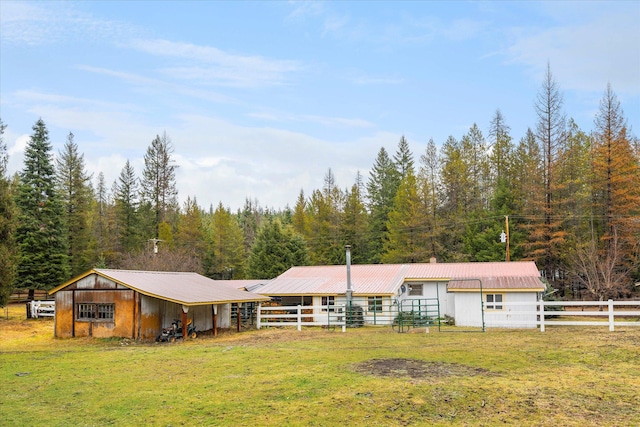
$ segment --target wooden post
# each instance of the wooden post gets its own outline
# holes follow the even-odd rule
[[[541,332],[545,332],[544,313],[545,307],[544,302],[541,298],[539,306],[540,324],[540,330]]]
[[[301,305],[298,305],[297,308],[297,327],[298,331],[301,331],[301,320],[302,322],[301,315]]]
[[[213,331],[213,335],[215,338],[218,334],[217,327],[217,307],[216,305],[212,305],[213,316],[212,321],[213,321],[213,325],[212,329]]]
[[[186,313],[183,306],[181,319],[182,327],[182,332],[183,340],[186,340],[187,338],[188,332],[187,334],[188,329],[187,324],[187,311]]]
[[[609,331],[614,331],[614,311],[613,300],[609,298],[608,303],[608,307],[609,327]]]
[[[257,306],[256,315],[256,328],[259,329],[261,328],[261,302],[258,302]]]
[[[241,330],[241,303],[237,303],[237,332],[240,332]]]

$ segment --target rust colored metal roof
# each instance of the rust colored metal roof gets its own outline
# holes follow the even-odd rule
[[[544,286],[539,279],[539,273],[534,262],[496,262],[492,263],[442,263],[351,265],[351,279],[354,295],[393,295],[404,281],[433,280],[449,281],[449,289],[477,289],[480,283],[460,279],[482,279],[484,288],[543,290]],[[334,266],[315,266],[293,267],[264,286],[258,292],[264,295],[335,295],[344,294],[346,290],[346,265],[336,265]]]
[[[255,301],[266,301],[268,298],[241,290],[236,288],[237,284],[229,283],[230,281],[213,280],[197,273],[179,272],[165,272],[105,269],[93,269],[92,272],[139,292],[145,295],[189,306],[229,303],[239,303]],[[58,291],[75,281],[75,279],[54,290]]]

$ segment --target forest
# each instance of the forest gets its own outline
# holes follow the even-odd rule
[[[294,207],[263,209],[256,200],[247,199],[243,208],[233,213],[221,201],[217,206],[199,207],[196,196],[190,194],[182,204],[178,203],[172,141],[168,134],[156,135],[147,149],[141,175],[127,162],[114,182],[107,183],[102,173],[92,177],[86,170],[83,155],[71,132],[61,152],[53,153],[46,125],[41,118],[35,123],[24,156],[24,168],[12,176],[7,173],[7,145],[0,138],[0,306],[4,305],[14,288],[50,289],[95,267],[171,271],[194,271],[215,279],[271,279],[294,265],[320,265],[345,263],[345,245],[350,244],[353,264],[381,263],[456,262],[534,260],[554,297],[567,299],[627,297],[640,291],[640,143],[627,124],[622,107],[610,84],[603,93],[591,130],[581,129],[563,110],[563,97],[549,68],[534,101],[537,121],[516,141],[501,111],[496,109],[485,136],[476,123],[464,135],[437,142],[429,140],[421,153],[412,153],[405,137],[400,135],[394,154],[381,147],[367,176],[358,175],[351,186],[341,187],[328,166],[322,188],[301,190]],[[7,126],[0,120],[0,137]]]

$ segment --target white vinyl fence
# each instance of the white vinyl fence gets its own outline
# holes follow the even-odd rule
[[[55,317],[55,301],[51,300],[43,301],[38,301],[34,300],[27,303],[30,305],[29,310],[32,318],[46,317]]]
[[[341,327],[344,333],[346,328],[345,304],[341,305],[319,306],[275,306],[271,307],[259,306],[257,312],[257,320],[256,324],[257,328],[272,326],[284,327],[288,326],[290,327],[295,326],[299,331],[304,326]]]
[[[540,301],[535,304],[535,311],[532,303],[522,302],[503,302],[503,310],[485,310],[484,314],[486,323],[492,326],[515,327],[540,327],[540,331],[544,332],[546,326],[562,325],[567,326],[608,326],[610,331],[614,331],[616,326],[640,326],[640,301]],[[522,321],[523,317],[529,317],[530,321]],[[577,320],[567,320],[568,316]],[[593,320],[594,317],[603,319]]]

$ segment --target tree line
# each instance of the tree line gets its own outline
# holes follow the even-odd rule
[[[507,246],[499,237],[508,231],[510,260],[535,260],[549,286],[559,297],[574,298],[590,295],[601,299],[628,295],[636,289],[640,276],[640,143],[628,128],[620,103],[609,84],[601,100],[592,131],[586,132],[564,114],[562,95],[549,67],[534,103],[537,121],[516,143],[501,110],[495,111],[486,136],[475,123],[461,138],[450,136],[438,147],[431,138],[416,160],[404,135],[400,138],[394,154],[381,147],[367,178],[358,173],[352,186],[342,189],[329,167],[321,188],[307,193],[302,188],[294,206],[276,210],[261,207],[256,200],[247,199],[243,208],[233,213],[221,203],[203,210],[193,195],[178,205],[172,141],[166,133],[154,137],[144,156],[144,169],[139,177],[128,160],[116,180],[109,186],[101,172],[96,178],[89,175],[72,132],[60,152],[54,156],[45,123],[38,119],[26,148],[23,170],[11,177],[6,174],[7,147],[0,138],[0,304],[4,304],[13,288],[50,289],[94,267],[151,270],[195,271],[215,279],[272,278],[294,265],[320,265],[345,263],[345,245],[351,245],[352,263],[387,263],[446,262],[507,261]],[[6,128],[0,120],[0,136]]]

